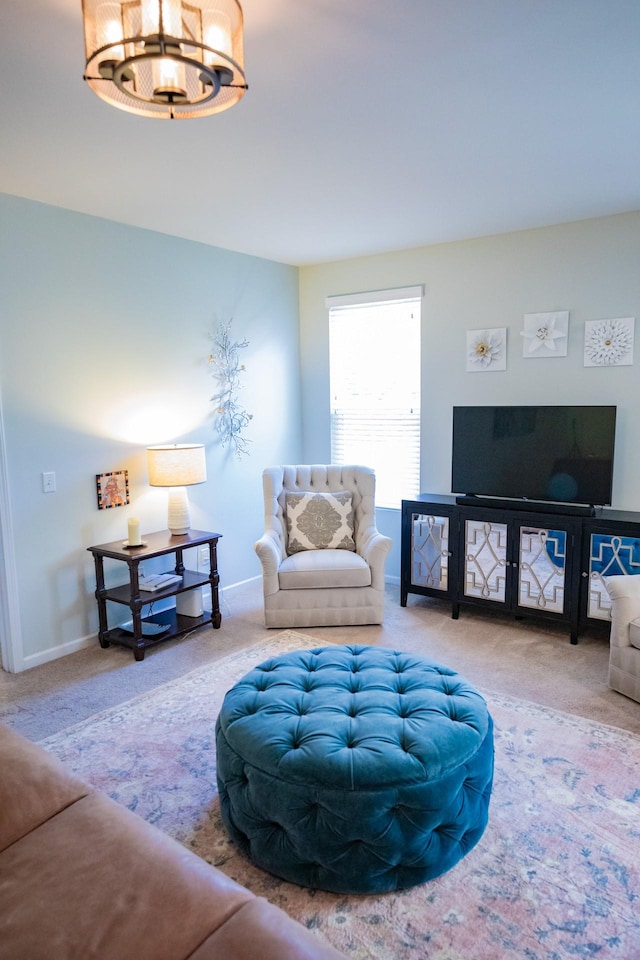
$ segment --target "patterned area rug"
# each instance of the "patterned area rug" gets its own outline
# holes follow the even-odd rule
[[[43,745],[86,779],[250,889],[275,903],[354,960],[373,958],[447,960],[601,958],[640,959],[640,736],[511,698],[484,693],[495,722],[496,774],[488,827],[479,844],[448,873],[434,881],[399,893],[380,896],[346,897],[299,888],[260,871],[239,854],[223,832],[216,791],[214,723],[225,691],[251,668],[276,653],[322,645],[307,635],[287,630],[266,642],[232,655],[44,740]]]

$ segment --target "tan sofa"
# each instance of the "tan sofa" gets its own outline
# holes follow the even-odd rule
[[[306,960],[341,957],[316,936],[267,901],[257,897],[175,841],[68,772],[52,755],[0,724],[0,959],[5,960],[240,960]]]

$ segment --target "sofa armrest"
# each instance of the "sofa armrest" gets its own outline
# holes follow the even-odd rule
[[[276,594],[279,590],[278,570],[281,562],[281,548],[277,536],[274,532],[267,530],[253,545],[262,567],[264,596]]]
[[[236,960],[287,960],[344,960],[344,956],[326,943],[323,938],[292,919],[279,908],[260,897],[246,903],[231,917],[207,938],[205,942],[190,956],[188,960],[222,960],[229,957]]]
[[[630,646],[629,633],[629,625],[631,621],[640,617],[640,575],[634,576],[620,575],[604,578],[605,585],[612,601],[611,614],[611,631],[610,640],[611,646],[624,647]]]
[[[5,849],[90,792],[89,787],[69,771],[58,760],[5,725],[0,725],[0,852]]]

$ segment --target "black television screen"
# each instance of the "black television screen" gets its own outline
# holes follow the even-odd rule
[[[616,406],[478,406],[453,408],[452,492],[458,494],[597,505],[611,504],[616,412]]]

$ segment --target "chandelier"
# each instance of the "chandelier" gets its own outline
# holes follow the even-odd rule
[[[83,12],[86,58],[85,79],[93,91],[106,102],[123,110],[143,116],[174,119],[194,118],[220,112],[236,104],[246,92],[243,51],[243,14],[238,0],[83,0]]]

